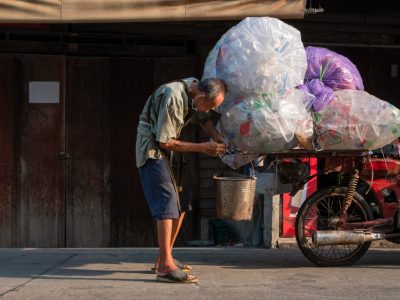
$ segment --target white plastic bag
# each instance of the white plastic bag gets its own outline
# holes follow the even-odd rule
[[[371,150],[379,148],[387,144],[396,139],[400,136],[400,110],[391,104],[363,91],[353,90],[341,90],[334,92],[335,97],[333,101],[322,110],[314,114],[318,144],[322,149],[331,150],[356,150],[360,149]]]
[[[256,95],[282,93],[291,88],[303,83],[304,77],[307,67],[306,55],[299,31],[293,27],[275,18],[263,17],[250,17],[245,19],[225,33],[210,52],[205,64],[203,78],[214,77],[223,79],[228,83],[229,92],[223,105],[224,113],[231,105],[231,101],[241,96],[247,97]]]
[[[307,138],[311,138],[313,132],[304,126],[310,124],[312,120],[310,108],[315,97],[310,94],[304,92],[296,89],[290,89],[283,97],[274,99],[268,99],[261,97],[250,97],[237,104],[222,116],[219,124],[223,135],[227,138],[230,144],[231,148],[250,153],[266,153],[284,151],[295,147],[299,144],[296,138],[294,138],[296,133],[308,134]]]

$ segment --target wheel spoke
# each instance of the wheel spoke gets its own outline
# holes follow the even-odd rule
[[[316,231],[330,230],[335,229],[329,226],[329,222],[334,218],[339,216],[345,195],[344,193],[334,193],[336,192],[326,195],[315,201],[308,208],[303,215],[301,227],[303,231],[303,241],[305,244],[311,251],[324,260],[333,262],[338,261],[342,261],[353,256],[358,252],[362,245],[328,245],[318,246],[313,244],[311,236]],[[359,202],[353,200],[352,204],[348,210],[348,223],[367,221],[368,219],[366,214],[363,208]]]

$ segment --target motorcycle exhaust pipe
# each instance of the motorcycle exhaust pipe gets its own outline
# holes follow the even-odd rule
[[[344,230],[342,231],[330,230],[325,231],[318,231],[314,232],[312,236],[312,240],[313,244],[317,246],[330,245],[343,245],[356,244],[360,245],[366,242],[385,239],[395,237],[400,237],[400,234],[390,234],[376,233],[357,231],[348,231]]]

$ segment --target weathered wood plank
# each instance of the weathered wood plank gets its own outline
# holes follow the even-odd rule
[[[217,212],[216,213],[216,208],[204,208],[200,210],[200,217],[211,218],[216,218]]]
[[[214,188],[215,184],[212,178],[200,178],[198,184],[198,188],[201,189],[205,189]]]
[[[220,158],[216,157],[206,159],[202,158],[199,165],[199,168],[204,169],[222,169],[226,168],[226,165],[222,162]]]
[[[108,247],[110,242],[109,217],[110,195],[110,132],[109,116],[110,112],[109,73],[109,60],[101,58],[72,58],[68,58],[68,103],[66,112],[67,140],[67,152],[71,155],[71,159],[67,161],[66,228],[66,241],[67,247]]]
[[[199,195],[198,197],[203,200],[201,200],[201,202],[205,201],[202,199],[207,198],[214,198],[215,200],[216,192],[215,194],[215,189],[210,188],[206,189],[200,189],[199,191]]]
[[[65,60],[63,56],[21,55],[23,78],[23,86],[18,88],[23,89],[23,101],[21,106],[20,145],[21,150],[20,161],[20,183],[19,187],[21,192],[21,247],[64,247],[64,202],[65,190],[64,163],[59,160],[59,153],[63,151],[65,142],[64,137],[64,94],[65,72]],[[56,81],[60,82],[59,103],[55,104],[33,104],[28,102],[29,96],[29,81]]]
[[[15,115],[14,106],[16,96],[15,88],[16,78],[13,57],[6,55],[0,55],[0,105],[0,247],[9,247],[13,246],[12,231],[13,222],[12,221],[14,191],[15,187],[15,182],[14,178],[15,174],[14,162],[15,158],[14,151],[16,150],[14,141],[15,129],[14,119]]]
[[[156,246],[156,233],[153,221],[145,200],[136,166],[135,154],[136,136],[136,130],[139,120],[139,114],[142,110],[145,103],[154,88],[153,84],[153,60],[148,58],[112,58],[110,78],[112,89],[112,157],[111,176],[112,194],[111,211],[112,245],[124,247],[129,246]]]
[[[214,196],[206,198],[201,198],[201,201],[199,203],[199,208],[201,208],[201,210],[208,209],[212,209],[216,208],[216,200]]]

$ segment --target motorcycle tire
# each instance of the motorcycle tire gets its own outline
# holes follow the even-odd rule
[[[341,205],[346,194],[347,188],[345,187],[329,186],[331,187],[325,187],[319,190],[306,199],[300,208],[296,220],[296,240],[300,249],[307,259],[318,266],[325,267],[329,267],[346,266],[351,265],[358,261],[366,252],[370,246],[372,242],[367,242],[361,245],[333,245],[315,246],[311,240],[310,234],[307,235],[306,231],[313,232],[305,227],[315,226],[319,230],[330,230],[334,229],[329,226],[329,217],[339,216]],[[373,215],[366,200],[359,194],[355,192],[351,206],[347,211],[350,222],[360,222],[373,220]],[[314,216],[318,211],[318,216],[314,217],[316,224],[307,225],[306,223],[313,219],[307,217],[309,213],[313,214],[312,208],[315,207]],[[328,203],[327,210],[322,203]]]

